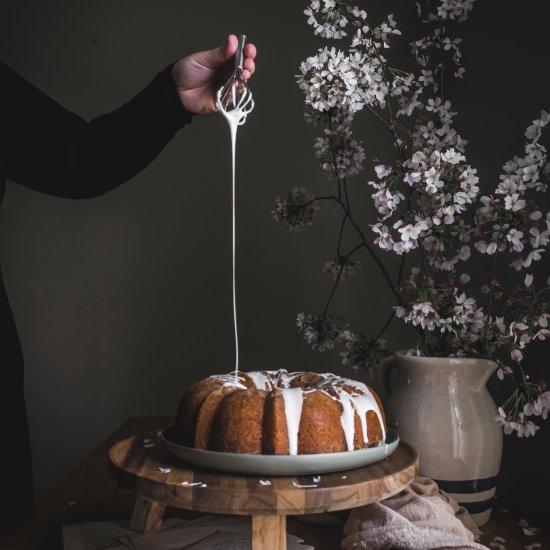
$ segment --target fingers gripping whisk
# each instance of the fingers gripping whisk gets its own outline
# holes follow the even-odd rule
[[[216,95],[216,104],[219,111],[223,114],[231,113],[233,118],[237,120],[239,125],[244,124],[248,114],[254,109],[254,103],[251,91],[246,81],[243,76],[244,48],[246,40],[246,35],[239,35],[237,52],[235,54],[234,69],[231,75],[224,85],[219,89]]]

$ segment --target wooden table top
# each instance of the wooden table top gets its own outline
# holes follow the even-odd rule
[[[288,476],[266,476],[231,474],[210,470],[191,465],[171,456],[164,448],[157,432],[127,438],[113,446],[109,453],[113,474],[122,485],[138,491],[141,496],[179,508],[210,513],[248,515],[275,512],[288,515],[308,514],[348,509],[379,501],[403,490],[416,476],[418,468],[417,452],[402,442],[389,457],[370,465],[348,471],[321,474],[315,482],[312,475]]]
[[[173,422],[173,418],[165,417],[130,418],[125,422],[49,493],[37,502],[26,518],[0,539],[0,550],[62,550],[60,532],[63,524],[113,520],[129,520],[136,496],[129,490],[120,486],[109,471],[108,451],[117,443],[130,436],[164,429]],[[495,510],[488,524],[482,527],[483,534],[482,543],[488,546],[495,536],[504,537],[507,550],[523,550],[528,544],[541,543],[540,550],[550,550],[550,539],[539,536],[525,536],[518,524],[521,512],[499,501],[499,507],[510,508],[510,513],[500,509]],[[318,550],[333,550],[340,547],[342,532],[339,526],[313,525],[289,516],[287,526],[290,533],[300,537]],[[170,508],[165,515],[193,519],[202,513]]]

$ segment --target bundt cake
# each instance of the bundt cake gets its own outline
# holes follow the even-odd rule
[[[350,451],[379,444],[385,440],[385,418],[380,400],[374,391],[362,383],[330,374],[320,374],[309,372],[288,372],[282,369],[277,371],[242,372],[211,376],[195,383],[185,392],[180,401],[175,422],[175,430],[180,442],[198,449],[235,453],[288,455]]]

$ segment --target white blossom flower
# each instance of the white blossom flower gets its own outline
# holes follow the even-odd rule
[[[490,548],[494,548],[498,550],[506,550],[506,549],[505,545],[506,541],[503,537],[495,536],[491,542],[490,541],[489,546]]]
[[[286,199],[279,197],[276,198],[275,207],[271,212],[273,217],[276,221],[282,221],[288,225],[290,231],[303,231],[308,226],[312,225],[320,207],[314,201],[313,196],[309,195],[303,187],[294,187],[287,195]]]
[[[529,233],[531,236],[529,239],[531,245],[534,249],[538,249],[540,247],[546,247],[549,241],[550,233],[549,229],[541,232],[537,227],[532,227],[529,229]]]
[[[457,19],[461,22],[466,20],[469,11],[473,10],[473,4],[475,0],[441,0],[437,7],[437,16],[443,20],[450,19]]]
[[[408,314],[404,319],[406,322],[410,322],[415,326],[419,326],[424,329],[432,331],[436,329],[438,324],[439,316],[431,302],[420,302],[414,304]]]
[[[339,337],[340,331],[331,318],[311,315],[310,314],[300,313],[297,317],[296,323],[300,331],[303,335],[303,339],[315,349],[316,348],[321,352],[333,349],[337,338]]]
[[[323,137],[317,137],[314,147],[316,157],[320,159],[321,168],[326,171],[329,180],[343,179],[355,176],[363,169],[363,162],[365,158],[364,148],[362,144],[353,139],[350,127],[342,124],[333,131],[326,129]]]
[[[339,257],[334,260],[326,262],[323,267],[323,272],[329,276],[334,280],[343,280],[352,276],[357,272],[361,270],[361,263],[358,261],[352,261],[351,259],[343,257]]]
[[[537,528],[532,526],[529,526],[528,522],[524,519],[519,519],[521,520],[517,524],[522,528],[523,532],[526,536],[533,536],[537,534],[537,533],[541,530]]]
[[[519,413],[517,419],[513,420],[508,417],[501,407],[499,407],[496,421],[503,426],[505,434],[510,434],[516,430],[518,438],[534,436],[539,427],[531,421],[526,420],[523,412]]]
[[[315,34],[326,39],[342,39],[340,49],[325,46],[301,63],[296,80],[304,95],[306,120],[321,128],[313,148],[324,174],[334,183],[332,196],[316,199],[298,186],[284,198],[278,197],[272,216],[299,232],[314,222],[320,200],[330,198],[343,209],[335,260],[324,263],[323,272],[339,282],[360,268],[339,250],[359,235],[359,246],[367,245],[357,219],[364,205],[350,210],[351,187],[346,181],[360,173],[366,157],[364,144],[351,133],[355,116],[372,114],[387,125],[397,158],[393,161],[374,160],[373,181],[368,181],[375,209],[375,219],[369,222],[377,248],[400,255],[418,250],[422,269],[415,265],[405,279],[401,261],[398,276],[386,278],[400,299],[394,311],[395,316],[423,331],[422,352],[460,357],[492,355],[499,365],[497,377],[517,384],[516,401],[508,400],[496,419],[508,434],[514,432],[520,437],[533,436],[538,428],[532,420],[547,418],[550,395],[526,377],[515,376],[527,345],[536,340],[550,340],[550,304],[547,291],[535,279],[534,262],[540,261],[550,242],[550,216],[538,194],[546,192],[550,173],[544,133],[548,131],[550,116],[545,110],[526,128],[524,152],[506,162],[494,186],[481,197],[478,173],[466,160],[467,141],[454,129],[456,114],[450,101],[442,99],[441,74],[463,77],[461,38],[455,35],[456,24],[467,19],[475,0],[439,0],[435,3],[417,3],[417,10],[428,31],[409,45],[418,68],[405,71],[393,67],[385,56],[399,30],[391,14],[377,26],[371,25],[364,10],[340,0],[308,0],[305,15]],[[361,334],[339,328],[331,317],[299,314],[297,324],[303,339],[320,352],[342,346],[341,360],[350,367],[363,369],[373,360],[379,345]],[[472,262],[472,247],[483,255],[474,261],[482,263],[471,278],[460,262]],[[516,271],[528,270],[534,273],[512,273],[509,278],[501,277],[507,262]],[[490,546],[501,547],[505,541],[496,537]]]
[[[535,401],[531,401],[525,404],[523,409],[525,416],[540,416],[544,419],[546,419],[549,411],[550,411],[550,391],[545,391],[539,395]]]
[[[512,427],[507,415],[502,408],[503,407],[499,407],[498,410],[498,414],[495,419],[497,422],[503,426],[504,432],[506,434],[511,434],[513,431],[513,427]]]
[[[523,240],[523,232],[516,229],[512,227],[506,236],[507,240],[510,242],[512,251],[520,252],[524,249]]]
[[[524,199],[520,199],[518,193],[514,193],[505,197],[505,206],[506,210],[511,210],[515,212],[521,210],[525,208],[526,202]]]
[[[378,178],[381,179],[386,177],[392,173],[392,167],[390,166],[381,164],[374,167],[376,173]]]
[[[503,380],[506,374],[510,375],[513,373],[512,369],[508,366],[503,365],[497,369],[497,377],[501,380]]]
[[[525,133],[525,137],[530,140],[538,140],[541,134],[541,129],[549,123],[550,117],[549,113],[548,113],[543,110],[541,113],[541,118],[533,121],[532,125],[528,127]]]
[[[419,221],[413,225],[409,223],[403,226],[401,221],[400,221],[393,225],[398,231],[401,235],[401,240],[404,241],[403,245],[406,250],[416,248],[417,244],[417,240],[421,232],[428,228],[427,224],[423,221]]]
[[[432,166],[424,173],[426,188],[427,191],[433,193],[437,193],[441,187],[443,187],[444,183],[441,179],[441,174],[436,168]]]
[[[536,250],[532,250],[522,262],[522,266],[525,267],[530,267],[533,261],[537,261],[541,259],[541,254],[539,253],[543,251],[543,249],[534,249]]]
[[[401,201],[405,198],[403,194],[398,191],[394,193],[382,184],[377,184],[374,182],[369,182],[370,185],[379,190],[371,195],[374,199],[375,207],[383,217],[382,219],[386,219],[394,213]]]
[[[311,0],[308,8],[303,13],[308,17],[307,23],[314,28],[314,33],[324,38],[329,38],[338,39],[347,35],[344,29],[347,25],[348,21],[344,14],[339,8],[340,3],[335,0]]]
[[[457,164],[465,161],[465,156],[461,153],[455,150],[454,148],[450,148],[442,154],[442,159],[451,164]]]

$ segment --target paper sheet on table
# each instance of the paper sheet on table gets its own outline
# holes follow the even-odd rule
[[[62,526],[62,544],[64,550],[104,550],[116,546],[120,546],[119,538],[128,535],[136,534],[128,529],[128,520],[124,521],[93,522],[74,524],[67,524]],[[177,518],[167,518],[163,524],[163,529],[181,525],[185,521]]]
[[[182,550],[188,547],[193,550],[251,550],[251,521],[249,517],[226,517],[206,516],[179,526],[175,526],[156,533],[139,534],[121,539],[127,548],[134,550]],[[303,540],[287,533],[287,550],[313,550],[313,547],[300,544]]]
[[[191,550],[251,550],[251,521],[249,517],[205,516],[192,521],[178,520],[170,520],[159,530],[149,533],[142,534],[129,531],[123,528],[121,522],[111,522],[103,524],[83,524],[79,526],[64,526],[64,550],[183,550],[187,548]],[[300,544],[303,540],[287,533],[287,550],[314,550],[311,546]],[[66,527],[70,527],[69,531],[73,534],[71,546],[66,546]],[[90,534],[96,529],[96,541],[103,545],[90,545]],[[80,527],[79,534],[88,537],[87,544],[81,544],[76,529]],[[113,535],[110,539],[104,535],[108,532]],[[99,531],[104,531],[102,536]]]

